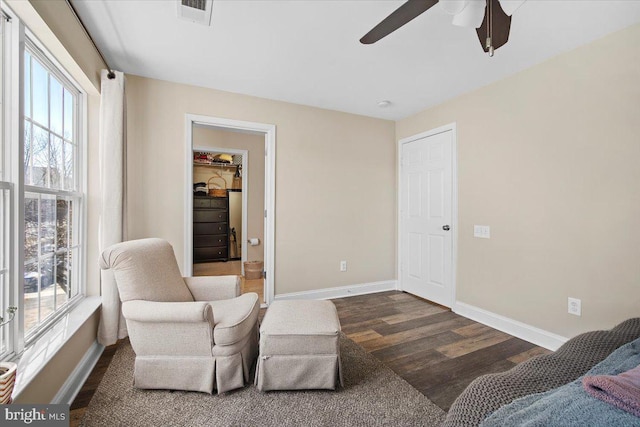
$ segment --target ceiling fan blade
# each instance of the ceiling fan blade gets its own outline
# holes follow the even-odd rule
[[[359,40],[363,44],[373,44],[404,25],[423,13],[436,4],[439,0],[409,0],[402,5],[377,25]]]
[[[492,45],[494,50],[497,49],[507,43],[510,31],[511,17],[503,11],[498,0],[487,0],[487,9],[491,10],[492,26]],[[488,23],[487,17],[488,13],[485,13],[484,19],[480,27],[476,29],[477,34],[481,44],[485,52],[489,52],[489,48],[486,45],[486,41],[488,34]],[[491,7],[489,7],[489,2],[491,2]]]

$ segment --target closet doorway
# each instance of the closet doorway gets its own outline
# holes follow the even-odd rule
[[[260,125],[196,116],[187,116],[188,162],[187,175],[188,191],[186,207],[185,254],[185,273],[192,276],[242,274],[242,293],[256,292],[265,306],[273,299],[273,269],[268,267],[273,264],[273,225],[269,213],[272,209],[273,181],[272,176],[273,170],[267,155],[270,143],[275,143],[274,129],[262,129],[271,125]]]
[[[193,210],[194,232],[193,251],[194,275],[206,275],[201,273],[210,273],[227,272],[219,274],[243,274],[242,261],[247,261],[247,247],[244,243],[247,228],[247,177],[243,177],[243,170],[248,170],[248,150],[234,150],[226,148],[195,148],[193,155],[193,193],[194,197]],[[254,230],[263,240],[263,229]],[[231,267],[222,263],[233,262]]]

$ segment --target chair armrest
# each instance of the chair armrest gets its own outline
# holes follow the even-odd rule
[[[240,295],[240,276],[234,275],[229,275],[225,276],[210,276],[184,277],[184,280],[196,301],[214,301],[234,298]]]
[[[197,323],[208,322],[213,329],[214,324],[213,311],[211,305],[206,302],[158,302],[138,300],[123,302],[122,309],[124,317],[128,320],[149,323]]]
[[[160,357],[165,356],[210,357],[212,352],[214,321],[212,307],[208,302],[158,302],[139,300],[133,300],[122,303],[122,310],[127,323],[130,341],[135,353],[139,357],[143,356]]]

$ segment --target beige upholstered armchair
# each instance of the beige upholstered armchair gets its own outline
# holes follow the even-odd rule
[[[240,277],[235,276],[200,277],[182,278],[171,245],[162,239],[150,238],[119,243],[107,248],[101,255],[101,268],[113,271],[122,303],[122,311],[126,320],[131,344],[136,354],[134,384],[137,388],[190,390],[212,393],[214,387],[219,393],[242,387],[249,381],[250,369],[256,358],[258,346],[258,320],[259,306],[257,293],[250,293],[239,296]]]

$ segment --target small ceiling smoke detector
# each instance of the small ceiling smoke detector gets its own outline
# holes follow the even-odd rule
[[[211,24],[212,6],[212,0],[177,0],[177,13],[179,18],[209,26]]]
[[[387,100],[382,100],[377,103],[378,107],[382,108],[386,108],[392,105],[391,101]]]

